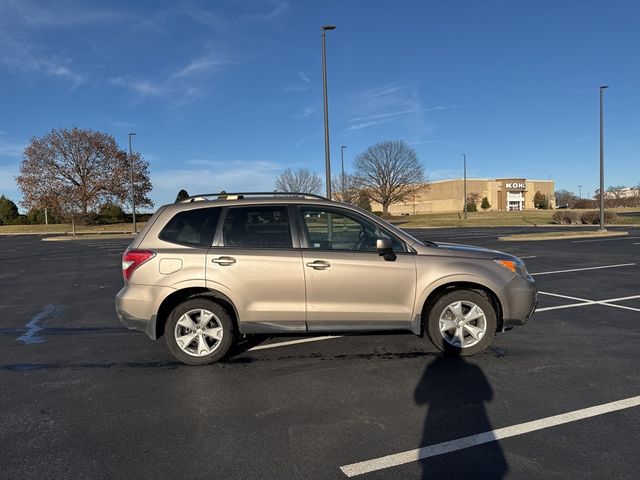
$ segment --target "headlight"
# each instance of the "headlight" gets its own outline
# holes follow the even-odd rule
[[[507,259],[499,258],[494,260],[494,262],[507,269],[519,276],[523,277],[527,277],[528,273],[525,265],[523,261],[519,259]]]

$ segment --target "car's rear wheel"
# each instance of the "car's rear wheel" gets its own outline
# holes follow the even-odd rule
[[[449,292],[439,298],[428,312],[427,331],[432,342],[440,350],[449,354],[464,356],[470,356],[483,351],[489,346],[495,334],[497,325],[496,311],[488,298],[482,294],[472,290],[459,289]]]
[[[215,362],[222,358],[229,350],[233,344],[235,335],[234,322],[226,310],[220,305],[214,301],[206,298],[193,298],[182,303],[175,308],[169,317],[165,331],[165,340],[168,348],[175,358],[186,364],[193,365],[203,365]]]

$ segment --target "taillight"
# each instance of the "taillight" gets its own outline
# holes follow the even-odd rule
[[[134,249],[124,252],[122,260],[122,272],[125,280],[129,280],[133,272],[140,266],[155,256],[155,252],[148,250],[142,250]]]

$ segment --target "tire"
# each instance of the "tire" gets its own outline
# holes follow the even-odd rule
[[[181,362],[190,365],[204,365],[213,363],[224,357],[232,346],[236,336],[234,322],[230,315],[221,305],[210,299],[200,297],[188,300],[178,305],[169,316],[165,330],[165,342],[172,355]]]
[[[472,356],[485,350],[491,343],[495,334],[497,326],[496,310],[487,297],[476,291],[459,289],[449,292],[438,299],[429,311],[426,328],[428,335],[432,342],[440,351],[457,356]]]

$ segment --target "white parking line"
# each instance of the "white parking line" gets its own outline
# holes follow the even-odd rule
[[[600,239],[582,240],[578,240],[570,242],[572,243],[582,243],[595,242],[608,241],[625,240],[629,240],[636,239],[640,238],[640,237],[630,237],[626,236],[622,238],[606,238]]]
[[[352,477],[379,470],[401,465],[487,443],[557,426],[625,409],[640,406],[640,395],[630,398],[565,413],[498,429],[412,450],[339,467],[341,471],[348,477]]]
[[[528,259],[537,258],[537,256],[521,256],[518,258],[523,259]]]
[[[635,266],[635,263],[625,263],[627,264],[622,264],[599,266],[589,267],[572,269],[552,271],[543,272],[531,273],[531,275],[543,275],[563,273],[572,272],[592,270],[612,268],[616,268],[630,266]]]
[[[540,291],[539,294],[574,300],[579,301],[579,303],[570,304],[550,307],[536,308],[535,313],[540,312],[584,306],[593,305],[603,305],[628,310],[640,312],[640,309],[626,306],[613,304],[612,302],[616,302],[640,298],[640,295],[612,298],[598,301],[564,295],[556,294],[548,292],[544,292]]]
[[[247,351],[252,351],[268,349],[281,347],[285,346],[318,341],[328,340],[336,338],[340,338],[343,336],[323,336],[317,337],[307,338],[289,341],[256,346]]]

